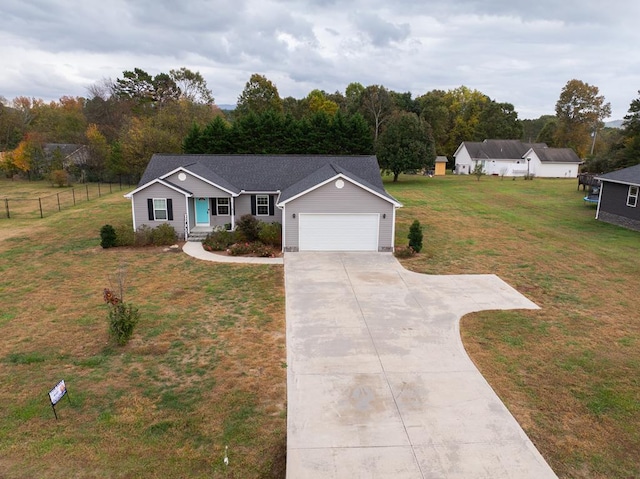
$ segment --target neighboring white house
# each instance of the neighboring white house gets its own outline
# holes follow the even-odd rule
[[[582,162],[573,150],[569,148],[550,148],[544,143],[525,143],[519,140],[485,140],[481,142],[462,142],[454,154],[456,174],[471,174],[477,164],[481,164],[485,173],[489,175],[510,176],[524,176],[528,174],[540,177],[546,177],[577,178],[579,166]]]

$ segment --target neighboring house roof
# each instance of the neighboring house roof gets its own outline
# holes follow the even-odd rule
[[[506,160],[523,158],[527,156],[530,151],[534,151],[542,163],[581,163],[582,161],[572,149],[568,148],[550,148],[544,143],[526,143],[519,140],[487,140],[480,142],[463,142],[456,152],[455,157],[462,147],[465,146],[472,160]]]
[[[547,145],[543,143],[524,143],[519,140],[495,140],[487,139],[481,142],[463,142],[456,152],[456,156],[459,149],[464,145],[472,159],[484,160],[489,159],[509,159],[522,158],[525,153],[533,147],[546,147]]]
[[[181,168],[192,173],[237,195],[241,192],[281,192],[280,203],[313,188],[319,184],[340,174],[367,188],[395,204],[401,205],[384,190],[376,156],[259,155],[184,155],[154,154],[139,183],[139,188],[130,194],[138,191],[157,178],[162,178]]]
[[[640,186],[640,164],[634,166],[615,171],[601,175],[600,175],[595,178],[605,181]]]
[[[88,155],[88,150],[86,145],[76,144],[50,143],[45,143],[43,146],[43,150],[46,156],[49,157],[54,155],[55,151],[59,151],[62,157],[63,161],[72,161],[76,164],[80,164],[86,162]]]
[[[541,162],[546,163],[582,163],[582,160],[577,155],[573,149],[569,148],[562,148],[534,147],[530,149],[535,152]]]

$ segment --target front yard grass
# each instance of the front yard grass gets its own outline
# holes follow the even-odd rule
[[[466,315],[461,324],[463,342],[473,360],[560,478],[640,478],[640,313],[638,302],[640,271],[640,234],[594,220],[595,207],[583,205],[584,192],[576,191],[577,180],[535,178],[529,181],[483,177],[479,182],[471,176],[421,177],[404,175],[397,184],[386,182],[387,190],[406,206],[398,211],[397,244],[405,245],[410,223],[417,218],[424,228],[424,249],[419,256],[401,261],[410,270],[432,274],[495,273],[540,306],[540,311],[491,311]]]
[[[157,248],[102,250],[98,231],[102,225],[130,222],[130,204],[118,192],[44,218],[33,220],[0,220],[0,405],[0,476],[7,479],[39,477],[62,478],[228,477],[247,478],[284,477],[286,446],[286,383],[283,266],[250,266],[207,263]],[[113,276],[121,265],[127,269],[125,299],[140,308],[141,319],[128,346],[118,348],[108,343],[106,308],[102,298],[103,287],[116,287]],[[65,379],[70,395],[57,406],[59,421],[55,420],[46,393],[61,379]],[[229,467],[223,466],[224,447],[228,445]]]
[[[286,380],[283,272],[281,266],[209,264],[156,248],[103,250],[98,246],[101,225],[130,222],[130,204],[118,192],[41,219],[0,220],[0,476],[4,478],[61,477],[115,478],[190,477],[284,478],[286,442]],[[386,183],[388,190],[406,206],[398,211],[397,244],[406,244],[410,223],[417,218],[424,228],[423,253],[401,262],[409,269],[430,274],[495,273],[543,308],[538,311],[493,311],[471,314],[462,319],[463,341],[473,360],[561,478],[640,478],[640,314],[637,307],[640,266],[640,234],[594,220],[595,209],[584,205],[575,180],[518,180],[456,176],[437,177],[401,176],[400,183]],[[122,349],[109,345],[102,288],[115,286],[109,279],[122,264],[127,270],[126,299],[140,308],[141,320],[130,343]],[[67,382],[71,404],[65,398],[58,408],[60,421],[54,419],[46,392],[61,378]],[[229,445],[229,468],[222,463],[225,445]]]

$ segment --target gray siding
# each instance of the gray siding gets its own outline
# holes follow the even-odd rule
[[[614,183],[602,181],[602,191],[599,210],[600,214],[607,213],[620,217],[625,217],[636,221],[640,221],[640,199],[638,206],[634,207],[626,206],[629,189],[628,185]]]
[[[300,213],[378,213],[380,217],[380,223],[378,243],[380,251],[389,251],[393,244],[393,220],[394,206],[389,202],[346,180],[343,189],[337,189],[334,180],[286,204],[286,215],[284,241],[284,248],[295,252],[299,247],[298,240],[299,236],[298,223]],[[297,218],[292,218],[294,213]],[[381,217],[384,213],[386,218]]]
[[[246,214],[251,214],[251,194],[242,194],[235,199],[235,217],[236,221],[240,219],[240,217]],[[270,223],[275,222],[282,223],[282,211],[275,206],[273,216],[256,216],[259,220],[266,223]],[[274,197],[274,204],[277,200],[277,195],[269,195]]]
[[[166,180],[192,193],[196,197],[230,197],[231,195],[224,191],[186,173],[186,178],[184,181],[180,181],[178,177],[179,173],[174,173],[174,174],[166,178]]]
[[[141,225],[145,224],[153,228],[165,223],[169,223],[176,231],[179,237],[184,237],[184,218],[186,211],[186,199],[184,195],[172,189],[160,184],[154,184],[140,191],[133,196],[133,206],[135,218],[134,229],[138,229]],[[172,199],[173,215],[173,221],[161,221],[149,220],[147,202],[148,198],[159,198]]]

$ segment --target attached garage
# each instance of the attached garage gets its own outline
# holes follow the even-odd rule
[[[312,213],[299,213],[299,251],[378,251],[379,225],[380,214],[375,213],[365,214],[343,213],[322,214]]]

